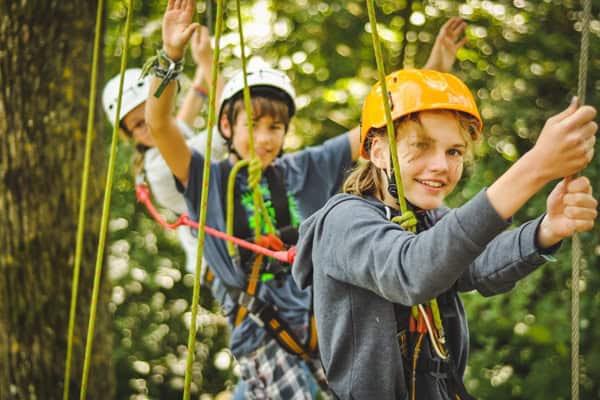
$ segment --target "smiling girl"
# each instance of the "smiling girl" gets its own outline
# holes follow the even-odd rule
[[[387,139],[381,85],[375,84],[363,105],[360,152],[367,160],[350,175],[344,186],[345,193],[334,196],[324,207],[301,225],[293,276],[302,289],[312,284],[321,358],[331,388],[339,399],[470,399],[462,381],[467,361],[469,337],[465,313],[458,292],[477,290],[485,296],[506,292],[550,258],[562,239],[593,228],[597,206],[587,177],[563,179],[547,198],[547,213],[512,230],[506,231],[512,216],[536,193],[552,180],[568,177],[584,168],[592,160],[597,126],[593,121],[597,111],[588,106],[577,108],[575,102],[562,112],[547,121],[534,147],[497,180],[460,208],[450,210],[442,204],[461,178],[465,160],[470,157],[473,143],[481,137],[482,122],[472,94],[462,81],[452,75],[429,70],[400,70],[385,77],[397,142],[390,145]],[[391,165],[391,151],[397,152],[404,195],[417,219],[416,233],[409,232],[390,220],[399,214],[396,183]]]

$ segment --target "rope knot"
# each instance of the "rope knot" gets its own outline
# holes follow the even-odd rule
[[[401,215],[393,217],[391,221],[399,225],[404,229],[411,232],[415,232],[417,224],[417,219],[415,215],[412,211],[408,210]]]
[[[248,186],[253,189],[259,186],[262,174],[262,164],[259,158],[251,158],[248,163]]]

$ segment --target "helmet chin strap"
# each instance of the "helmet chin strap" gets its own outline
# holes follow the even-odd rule
[[[387,192],[393,197],[397,204],[398,202],[399,204],[398,196],[398,192],[397,185],[395,177],[391,154],[390,155],[390,166],[389,170],[386,170],[388,181]]]
[[[228,139],[227,142],[228,151],[232,154],[237,157],[238,161],[244,160],[243,159],[241,156],[233,146],[233,141],[232,139]]]

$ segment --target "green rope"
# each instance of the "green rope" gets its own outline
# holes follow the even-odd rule
[[[249,88],[247,80],[246,65],[246,58],[241,13],[241,8],[239,0],[236,0],[237,14],[241,51],[242,72],[244,85],[243,92],[243,97],[247,120],[250,154],[250,159],[255,159],[255,154],[253,128],[253,114]],[[239,160],[232,169],[228,178],[227,196],[226,227],[227,233],[233,237],[234,231],[234,199],[235,179],[241,168],[251,165],[249,160]],[[261,195],[259,185],[257,185],[253,188],[253,200],[255,212],[255,220],[254,233],[256,242],[261,236],[261,214],[262,214],[268,229],[272,234],[275,230]],[[237,250],[233,243],[227,241],[228,254],[233,258],[238,256]]]
[[[184,400],[190,400],[190,393],[192,374],[192,367],[195,351],[195,342],[196,338],[198,306],[200,295],[200,289],[201,273],[204,245],[208,195],[209,191],[213,128],[215,124],[216,116],[215,105],[219,59],[220,53],[220,40],[222,31],[223,19],[223,0],[217,0],[214,56],[211,79],[211,84],[209,94],[209,108],[208,112],[206,146],[203,170],[202,189],[200,204],[200,209],[198,233],[197,254],[195,269],[193,295],[191,307],[192,314],[188,339],[188,351],[186,363],[186,368],[184,384]]]
[[[253,113],[250,95],[250,92],[247,80],[247,66],[245,50],[245,42],[243,32],[243,25],[242,21],[240,0],[236,0],[237,15],[241,54],[241,61],[244,85],[243,92],[244,103],[247,117],[248,131],[250,151],[250,158],[255,158],[255,154],[253,128]],[[261,235],[260,211],[263,211],[265,220],[269,226],[271,230],[273,230],[269,215],[266,211],[264,204],[261,205],[263,199],[258,185],[254,188],[253,195],[253,200],[255,208],[255,227],[254,225],[255,240],[258,241]]]
[[[227,193],[226,224],[226,233],[231,236],[234,236],[234,213],[235,209],[234,205],[235,193],[235,180],[237,175],[241,169],[248,166],[251,160],[241,160],[233,166],[228,178]],[[238,256],[237,247],[231,242],[227,241],[228,254],[233,258]],[[262,195],[259,198],[259,205],[261,213],[267,216],[269,215],[263,200]],[[265,218],[265,220],[269,233],[275,233],[275,229],[270,218]],[[257,218],[256,225],[260,226],[260,222]]]
[[[579,313],[580,309],[579,288],[580,274],[582,262],[582,247],[581,240],[577,232],[572,236],[572,254],[571,301],[571,356],[572,400],[579,400],[579,370],[580,318]],[[587,83],[587,69],[589,54],[589,32],[591,12],[591,0],[583,0],[584,16],[583,18],[581,43],[579,63],[577,96],[580,104],[585,104],[586,89]]]
[[[112,139],[103,206],[99,241],[98,245],[92,296],[84,361],[82,381],[80,395],[81,400],[85,399],[89,372],[91,360],[91,354],[95,329],[95,322],[102,270],[103,259],[109,215],[110,205],[112,190],[112,184],[115,166],[121,104],[125,70],[127,65],[131,20],[131,16],[133,8],[133,0],[128,0],[128,4],[125,33],[124,46],[121,63],[119,93],[115,118],[113,128]]]
[[[394,172],[394,176],[397,184],[398,202],[400,206],[401,215],[392,218],[392,222],[399,224],[405,230],[415,233],[416,231],[417,219],[413,212],[408,209],[404,195],[404,191],[401,177],[397,152],[394,152],[396,140],[395,134],[388,96],[386,95],[388,92],[385,77],[385,70],[379,38],[373,0],[367,0],[367,4],[369,19],[371,27],[372,39],[381,87],[384,108],[390,153]],[[437,300],[435,298],[429,301],[435,325],[442,341],[444,341],[444,330]],[[418,306],[414,306],[410,308],[414,317],[418,319]]]
[[[394,128],[391,114],[389,101],[386,95],[388,92],[385,77],[385,70],[379,38],[373,0],[367,0],[368,14],[372,32],[371,33],[372,39],[377,65],[381,88],[383,95],[383,103],[387,125],[387,129],[390,153],[398,192],[398,202],[400,206],[401,214],[413,213],[408,210],[406,202],[401,178],[397,152],[393,151],[396,141]],[[416,218],[412,220],[409,216],[407,221],[403,219],[404,228],[412,232],[416,232]]]
[[[227,195],[227,208],[226,212],[227,216],[226,227],[226,231],[228,235],[233,236],[234,234],[234,209],[235,179],[240,169],[248,165],[250,160],[241,160],[234,165],[232,169],[228,178]],[[227,246],[229,254],[232,258],[236,257],[238,254],[236,246],[231,242],[227,240]]]
[[[82,184],[80,196],[79,207],[78,227],[76,240],[75,261],[73,275],[69,318],[67,352],[65,364],[65,375],[63,383],[63,400],[68,400],[69,396],[73,342],[75,320],[82,253],[85,222],[85,212],[87,201],[87,194],[91,157],[92,141],[96,103],[97,88],[96,86],[100,43],[103,6],[103,0],[99,0],[97,8],[95,36],[94,43],[91,77],[90,76],[91,83],[89,95],[88,115],[86,131],[86,140],[84,162],[84,166],[82,174]]]

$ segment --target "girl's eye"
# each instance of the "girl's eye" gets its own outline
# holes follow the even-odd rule
[[[461,157],[463,156],[463,152],[461,150],[457,149],[450,149],[448,152],[448,153],[450,156]]]

